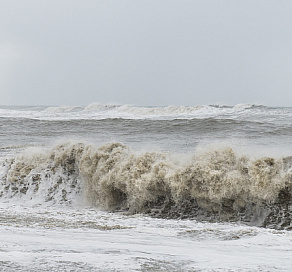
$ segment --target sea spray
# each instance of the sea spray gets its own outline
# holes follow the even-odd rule
[[[284,229],[291,229],[292,185],[292,157],[274,158],[270,157],[256,158],[237,154],[231,147],[220,147],[198,151],[194,155],[188,162],[180,163],[175,159],[175,155],[161,152],[151,152],[137,153],[121,143],[109,143],[99,147],[83,143],[65,142],[49,149],[29,149],[18,155],[3,161],[1,168],[0,194],[2,199],[12,201],[16,199],[41,203],[45,202],[55,204],[76,204],[82,198],[90,205],[107,210],[120,210],[132,213],[146,213],[156,216],[169,217],[192,218],[208,220],[227,220],[235,221],[239,220],[262,226]]]
[[[61,144],[50,150],[33,148],[29,148],[22,153],[11,158],[6,159],[2,162],[1,173],[1,189],[0,194],[3,199],[19,199],[23,201],[31,201],[39,203],[49,202],[53,204],[58,203],[67,203],[76,202],[81,189],[81,182],[78,170],[73,162],[75,153],[73,156],[74,148],[67,152],[66,151]]]

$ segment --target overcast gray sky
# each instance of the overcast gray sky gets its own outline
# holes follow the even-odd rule
[[[0,105],[86,105],[93,102],[144,105],[180,105],[256,103],[279,106],[291,106],[292,96],[292,1],[272,0],[240,0],[221,1],[195,0],[188,1],[180,0],[139,0],[135,1],[125,0],[116,1],[106,0],[0,0]]]

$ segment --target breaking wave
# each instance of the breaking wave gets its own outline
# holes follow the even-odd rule
[[[281,229],[292,229],[292,157],[272,158],[273,157],[254,158],[244,155],[239,155],[230,147],[197,150],[193,157],[186,162],[182,162],[174,154],[154,152],[137,153],[121,143],[110,143],[97,147],[93,145],[82,143],[66,142],[45,150],[31,148],[14,157],[5,159],[1,164],[0,175],[0,197],[6,201],[12,200],[73,204],[84,200],[90,205],[107,210],[127,211],[131,213],[144,213],[167,218],[193,218],[205,220],[214,220],[243,221],[260,226]]]

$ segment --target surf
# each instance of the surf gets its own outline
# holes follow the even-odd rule
[[[122,211],[130,214],[142,213],[157,217],[172,218],[194,218],[198,220],[221,221],[239,221],[254,225],[279,229],[292,229],[291,219],[292,197],[292,156],[276,158],[270,157],[259,157],[240,155],[230,147],[221,147],[197,150],[192,157],[184,161],[174,154],[166,152],[137,152],[122,143],[117,142],[109,143],[99,146],[86,143],[67,141],[47,149],[41,148],[29,148],[21,153],[2,161],[0,180],[0,198],[4,201],[29,201],[35,203],[48,203],[52,205],[78,205],[82,202],[102,210],[111,211]]]

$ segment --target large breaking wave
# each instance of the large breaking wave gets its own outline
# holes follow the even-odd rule
[[[113,211],[127,211],[131,213],[144,213],[169,218],[192,218],[215,221],[221,220],[249,222],[256,225],[281,229],[292,229],[292,157],[275,158],[271,157],[254,158],[250,156],[237,154],[231,147],[213,148],[198,150],[193,157],[183,162],[176,156],[168,153],[156,152],[137,153],[121,143],[110,143],[97,147],[93,145],[82,143],[66,142],[53,147],[49,150],[29,149],[18,155],[3,161],[0,172],[0,195],[2,200],[9,201],[17,200],[24,201],[73,204],[82,201],[102,209]]]

